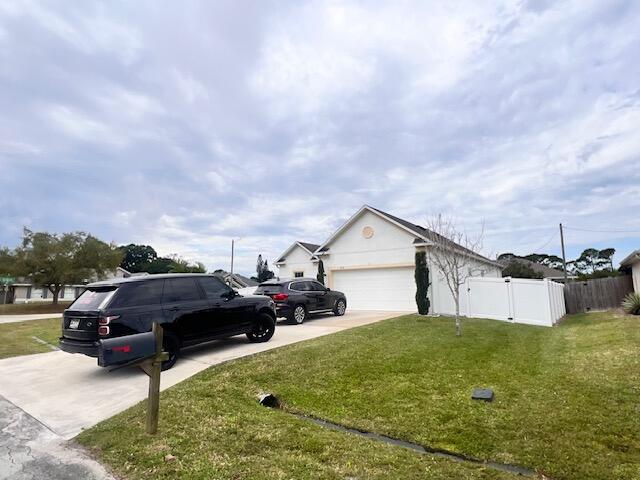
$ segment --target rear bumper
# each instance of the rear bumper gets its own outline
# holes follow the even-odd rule
[[[288,317],[292,312],[292,307],[286,304],[276,304],[276,317]]]
[[[70,353],[78,353],[86,355],[92,357],[98,357],[98,342],[86,341],[73,340],[62,337],[59,340],[59,345],[61,350]]]

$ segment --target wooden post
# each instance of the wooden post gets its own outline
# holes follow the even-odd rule
[[[567,274],[567,269],[565,251],[564,239],[563,232],[563,228],[562,223],[559,224],[560,233],[561,245],[562,255],[563,265],[564,279],[564,283],[566,286],[568,281]]]
[[[152,361],[149,376],[149,384],[147,414],[146,429],[147,434],[155,434],[158,428],[159,408],[160,385],[161,371],[161,367],[163,356],[163,330],[161,326],[154,322],[152,329],[155,337],[156,345],[156,354]]]

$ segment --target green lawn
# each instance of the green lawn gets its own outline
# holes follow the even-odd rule
[[[39,342],[32,338],[34,335],[44,341],[56,346],[61,332],[61,319],[55,319],[34,320],[30,321],[0,324],[0,359],[14,356],[38,353],[50,352],[51,348]]]
[[[27,304],[8,304],[0,305],[0,315],[38,314],[57,313],[62,313],[72,302],[61,302],[56,305],[49,303],[43,303],[39,304],[35,303]]]
[[[507,474],[423,455],[324,428],[256,404],[257,394],[267,391],[277,394],[290,410],[473,457],[524,466],[555,479],[640,479],[640,318],[609,313],[576,315],[555,328],[533,327],[486,320],[463,321],[463,337],[455,338],[452,319],[406,316],[274,350],[209,369],[162,393],[160,433],[155,437],[145,436],[143,403],[83,433],[77,438],[82,444],[95,448],[102,460],[127,479],[160,478],[287,478],[358,478],[516,478]],[[491,404],[470,401],[470,390],[477,385],[495,388],[496,400]],[[178,458],[165,463],[168,452]]]

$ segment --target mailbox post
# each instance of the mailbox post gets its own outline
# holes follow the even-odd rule
[[[131,335],[102,340],[99,342],[98,365],[105,367],[109,367],[113,370],[135,365],[140,367],[149,377],[146,430],[148,434],[156,434],[158,427],[160,384],[162,362],[168,359],[169,355],[163,351],[163,328],[155,322],[152,327],[152,332]]]
[[[148,402],[147,411],[146,432],[149,434],[155,434],[158,428],[159,406],[160,385],[161,371],[161,364],[164,356],[163,353],[163,330],[161,326],[154,322],[152,330],[155,338],[156,348],[156,354],[150,362],[149,381]]]

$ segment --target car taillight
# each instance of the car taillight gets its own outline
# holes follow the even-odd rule
[[[271,296],[274,301],[286,301],[288,298],[288,294],[281,293],[279,293]]]
[[[110,327],[106,326],[99,326],[98,331],[99,335],[105,336],[110,334]]]
[[[118,315],[114,315],[116,316],[108,316],[99,318],[99,325],[109,325],[111,322],[112,321],[117,319],[121,316]]]

